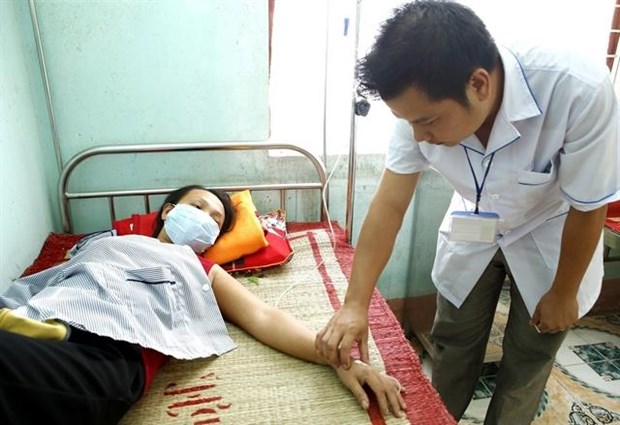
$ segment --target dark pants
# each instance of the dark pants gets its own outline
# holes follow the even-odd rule
[[[139,347],[131,344],[73,329],[69,340],[60,342],[39,340],[0,330],[0,424],[7,425],[51,424],[92,425],[117,423],[142,394],[144,383],[144,368]]]
[[[554,334],[539,333],[529,324],[530,316],[514,281],[503,253],[499,249],[474,288],[460,308],[456,307],[439,294],[437,300],[438,304],[432,335],[435,348],[435,357],[433,363],[432,381],[450,412],[455,418],[460,419],[470,402],[481,370],[498,300],[506,276],[510,277],[510,308],[503,340],[503,354],[496,381],[496,387],[485,418],[485,425],[529,425],[534,418],[556,355],[566,335],[567,331]]]

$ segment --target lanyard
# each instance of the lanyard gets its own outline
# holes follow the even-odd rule
[[[476,201],[474,214],[479,214],[479,204],[484,184],[485,184],[495,153],[491,154],[490,159],[485,171],[482,182],[478,185],[478,180],[475,173],[466,147],[463,147],[467,158],[474,181],[476,190]]]

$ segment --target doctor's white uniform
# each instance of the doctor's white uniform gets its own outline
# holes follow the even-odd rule
[[[402,119],[397,123],[386,158],[386,168],[395,173],[404,174],[416,173],[432,167],[456,190],[439,231],[437,249],[432,278],[441,296],[456,308],[460,308],[500,249],[529,315],[533,314],[539,300],[552,284],[559,260],[562,232],[569,207],[582,211],[593,210],[619,198],[619,133],[620,121],[617,102],[608,71],[601,62],[600,68],[571,54],[539,48],[527,50],[499,48],[505,75],[503,98],[486,149],[474,134],[453,147],[433,145],[414,140],[409,124]],[[473,211],[477,193],[474,174],[480,184],[488,169],[488,174],[483,186],[479,206],[481,212],[496,212],[500,217],[496,242],[456,242],[449,239],[450,216],[453,211]],[[580,318],[590,310],[600,293],[603,274],[602,236],[580,286],[578,300]]]

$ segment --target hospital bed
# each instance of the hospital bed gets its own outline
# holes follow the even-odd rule
[[[443,425],[456,423],[451,417],[423,372],[418,357],[405,337],[398,322],[379,292],[374,291],[369,314],[370,339],[369,343],[371,362],[400,381],[407,406],[406,418],[381,418],[375,399],[367,411],[361,409],[351,393],[341,385],[331,368],[307,363],[282,354],[257,342],[234,325],[227,324],[231,336],[239,348],[220,357],[188,361],[171,360],[157,376],[150,390],[123,420],[122,424],[340,424],[432,424]],[[120,205],[136,198],[142,213],[157,210],[164,195],[182,184],[159,187],[127,187],[127,178],[121,179],[124,187],[107,186],[105,174],[97,176],[95,190],[84,188],[84,178],[99,158],[155,156],[158,163],[165,164],[169,155],[210,156],[231,153],[237,156],[260,155],[266,159],[273,150],[289,150],[307,163],[315,176],[308,181],[278,182],[263,184],[215,184],[206,177],[197,174],[193,182],[233,192],[248,189],[258,198],[259,194],[278,193],[270,198],[279,202],[275,207],[286,211],[295,200],[290,194],[311,193],[316,207],[315,220],[302,222],[287,221],[288,239],[294,251],[293,257],[284,265],[237,276],[240,281],[268,303],[288,311],[313,329],[320,329],[342,303],[352,263],[353,250],[338,223],[328,221],[321,199],[327,183],[325,170],[321,161],[308,152],[294,145],[262,143],[194,143],[150,145],[108,146],[92,148],[74,156],[63,169],[58,190],[64,232],[49,235],[37,259],[24,274],[36,272],[64,260],[66,252],[80,237],[82,233],[100,230],[107,225],[84,224],[85,215],[91,211],[83,203],[96,202],[98,206],[107,205],[109,224],[125,216]],[[148,181],[155,184],[163,179],[157,175]],[[75,222],[82,220],[78,232]],[[273,168],[269,168],[270,178],[273,178]]]

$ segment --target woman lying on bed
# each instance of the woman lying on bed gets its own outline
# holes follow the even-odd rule
[[[306,361],[327,364],[314,349],[314,333],[290,315],[264,303],[220,267],[197,255],[212,246],[219,235],[229,230],[233,221],[233,211],[227,194],[197,186],[187,186],[169,194],[161,209],[153,238],[135,235],[116,237],[108,231],[84,239],[76,246],[71,261],[15,281],[0,298],[0,402],[0,423],[15,424],[39,423],[42,418],[46,424],[116,424],[148,388],[156,373],[169,357],[191,359],[223,354],[236,347],[227,333],[223,318],[235,324],[266,345]],[[362,387],[365,383],[375,392],[383,415],[390,411],[399,417],[405,407],[398,382],[365,364],[356,362],[350,370],[336,369],[337,376],[353,393],[365,409],[368,405],[368,399]]]

